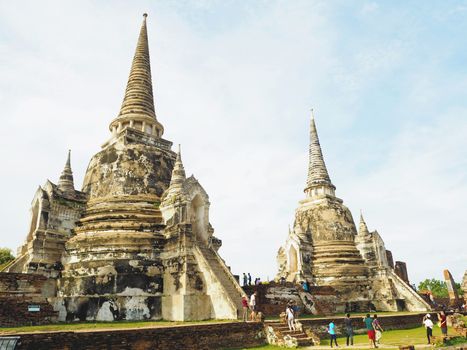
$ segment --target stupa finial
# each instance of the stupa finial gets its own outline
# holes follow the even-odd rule
[[[335,187],[332,183],[329,176],[324,160],[320,144],[315,122],[314,111],[312,107],[311,111],[310,122],[310,132],[309,155],[308,173],[306,187],[304,192],[310,193],[311,188],[322,187],[327,187],[331,190],[326,194],[333,194]]]
[[[118,131],[126,126],[139,129],[146,133],[152,134],[157,137],[161,137],[164,129],[162,125],[157,120],[155,110],[152,81],[147,29],[146,23],[147,13],[143,13],[143,19],[132,64],[124,97],[118,117],[111,122],[110,127],[111,131]]]
[[[370,233],[368,229],[367,225],[363,217],[363,214],[361,209],[360,211],[360,215],[359,232],[357,232],[361,235],[369,235]]]
[[[183,164],[181,156],[181,146],[179,143],[178,147],[178,151],[172,174],[170,185],[170,187],[179,186],[186,180],[186,175]]]
[[[75,191],[74,187],[73,172],[72,174],[71,163],[71,150],[68,150],[67,160],[58,182],[58,187],[61,191],[66,192],[70,192]]]

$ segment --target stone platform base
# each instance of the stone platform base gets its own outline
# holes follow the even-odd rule
[[[35,333],[20,334],[20,339],[16,349],[21,350],[61,350],[65,349],[96,350],[104,349],[121,350],[133,349],[138,350],[156,350],[179,349],[191,350],[206,349],[227,349],[256,347],[266,344],[262,323],[248,323],[237,322],[233,323],[223,323],[168,327],[149,328],[118,330],[87,331],[65,332]]]

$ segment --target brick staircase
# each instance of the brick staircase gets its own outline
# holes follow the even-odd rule
[[[241,301],[243,293],[244,293],[241,287],[233,276],[231,272],[219,256],[212,248],[201,246],[197,246],[198,250],[207,262],[211,268],[214,274],[227,293],[232,303],[236,306],[237,310],[237,316],[239,317],[242,313],[242,303]]]
[[[304,331],[290,331],[288,325],[284,323],[280,322],[266,322],[265,325],[273,328],[278,338],[283,338],[287,335],[291,336],[297,340],[298,346],[310,346],[314,345],[313,339],[307,335]]]

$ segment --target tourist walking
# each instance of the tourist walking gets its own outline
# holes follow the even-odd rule
[[[256,291],[251,295],[250,300],[251,316],[250,314],[251,321],[255,321],[256,317],[257,309],[257,300],[256,302],[257,291]]]
[[[370,315],[371,314],[367,314],[365,318],[363,319],[368,336],[370,344],[371,347],[376,348],[377,348],[375,337],[375,331],[373,325],[373,320]]]
[[[243,311],[242,318],[245,323],[247,321],[248,313],[248,308],[249,310],[248,303],[248,299],[246,295],[243,295],[242,298],[242,305]]]
[[[292,308],[292,305],[289,303],[286,308],[286,314],[288,326],[290,331],[295,331],[295,317],[294,312]]]
[[[251,274],[250,273],[246,274],[248,275],[248,285],[251,285]]]
[[[244,272],[243,274],[243,286],[247,286],[248,280],[247,276]]]
[[[381,340],[383,330],[380,324],[376,314],[375,314],[373,318],[373,327],[375,331],[375,340],[376,344],[379,344],[380,338]]]
[[[337,348],[338,347],[337,340],[337,336],[334,322],[332,319],[328,326],[328,332],[330,335],[330,343],[331,349],[333,346],[333,340],[335,344]]]
[[[444,311],[441,311],[441,313],[438,313],[439,326],[440,326],[443,337],[447,337],[447,331],[448,333],[447,324],[447,319],[446,315]]]
[[[430,345],[431,344],[431,340],[433,328],[433,323],[431,319],[431,315],[430,314],[426,314],[423,319],[423,322],[422,322],[426,329],[427,341],[429,342],[426,344]]]
[[[344,320],[344,328],[346,336],[346,346],[353,345],[353,327],[349,312],[348,314],[347,312],[346,317]]]

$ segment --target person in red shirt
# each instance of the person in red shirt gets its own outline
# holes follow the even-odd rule
[[[438,319],[440,323],[440,327],[444,338],[445,337],[447,336],[447,321],[446,316],[444,311],[441,311],[440,315],[439,313],[438,315]]]
[[[248,299],[246,295],[243,295],[242,298],[243,313],[242,316],[244,322],[248,321],[247,320],[248,310],[249,309],[248,304]]]

